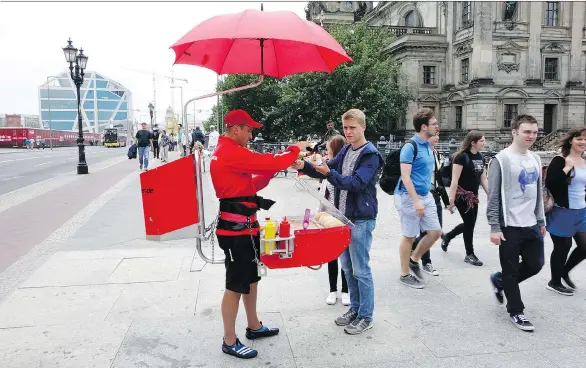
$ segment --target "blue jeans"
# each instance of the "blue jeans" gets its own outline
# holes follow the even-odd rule
[[[372,233],[376,224],[376,220],[363,220],[354,222],[355,226],[352,230],[351,235],[351,242],[349,246],[340,256],[341,265],[346,277],[351,303],[351,310],[358,312],[358,318],[363,318],[371,321],[373,317],[374,303],[374,287],[371,269],[369,263],[370,258],[369,253],[372,241]]]
[[[149,150],[150,148],[149,146],[143,147],[138,146],[139,161],[140,167],[143,168],[143,166],[146,170],[148,167]],[[143,159],[144,161],[144,166],[143,163]]]

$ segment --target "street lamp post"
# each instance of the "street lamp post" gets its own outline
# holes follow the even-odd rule
[[[87,65],[88,57],[83,54],[83,49],[81,48],[78,55],[78,50],[72,46],[72,42],[69,38],[68,44],[63,50],[67,62],[71,65],[69,66],[71,78],[76,85],[77,93],[78,123],[78,136],[77,143],[79,152],[78,153],[79,159],[77,167],[77,174],[87,174],[89,172],[85,157],[85,151],[82,123],[81,109],[80,92],[80,88],[83,83],[84,77],[84,70]]]
[[[150,102],[148,106],[149,111],[150,115],[150,130],[152,130],[153,126],[153,122],[154,108],[155,108],[152,102]]]
[[[186,117],[184,116],[184,112],[182,107],[181,112],[181,121],[183,124],[185,128],[185,131],[188,131],[188,122],[186,121]],[[182,86],[171,86],[171,88],[180,88],[181,92],[180,91],[181,106],[183,106],[183,93]],[[195,117],[194,118],[195,120]]]

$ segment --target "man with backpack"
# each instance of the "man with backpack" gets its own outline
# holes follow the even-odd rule
[[[441,236],[441,228],[438,218],[435,200],[431,192],[431,180],[435,165],[435,157],[428,141],[432,137],[438,133],[439,125],[431,109],[424,108],[418,111],[413,118],[413,123],[416,133],[401,149],[399,157],[400,167],[400,176],[394,192],[395,196],[395,204],[400,216],[403,236],[400,243],[400,259],[401,269],[400,282],[409,287],[420,289],[424,287],[424,280],[419,263],[421,258]],[[411,253],[413,243],[415,239],[422,231],[426,232],[413,253]]]

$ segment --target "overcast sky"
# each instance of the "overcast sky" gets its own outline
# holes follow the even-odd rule
[[[0,114],[39,114],[38,87],[45,82],[46,78],[68,70],[62,50],[70,36],[75,47],[84,49],[89,58],[87,69],[96,71],[106,77],[119,82],[132,92],[134,109],[141,109],[140,115],[148,116],[148,104],[153,98],[152,72],[162,75],[170,75],[172,68],[176,77],[188,79],[188,83],[184,85],[184,100],[213,91],[215,87],[216,73],[197,66],[178,65],[173,67],[174,53],[169,47],[195,26],[208,18],[227,13],[236,13],[248,8],[260,9],[260,2],[202,2],[184,3],[176,2],[116,3],[108,2],[100,3],[66,2],[48,3],[10,3],[0,2],[0,88]],[[156,84],[157,120],[161,121],[171,100],[170,81],[157,76]],[[291,10],[304,19],[306,2],[264,2],[264,10]],[[215,102],[215,98],[197,102],[201,108],[210,108]],[[178,113],[180,102],[180,90],[175,88],[175,109]]]

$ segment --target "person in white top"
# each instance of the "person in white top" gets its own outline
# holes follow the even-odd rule
[[[209,134],[208,141],[208,148],[206,148],[210,151],[213,151],[217,145],[218,144],[219,134],[216,130],[215,126],[212,125],[210,128],[211,130]]]

